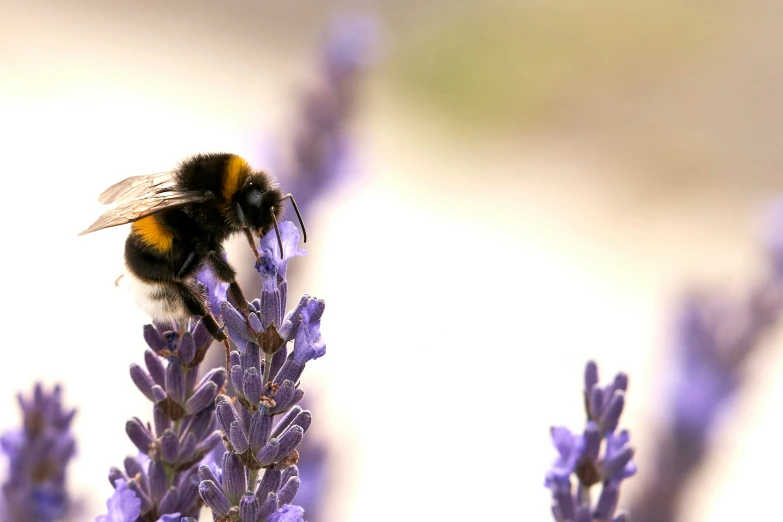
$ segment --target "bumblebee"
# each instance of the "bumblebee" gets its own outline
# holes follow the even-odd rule
[[[131,291],[140,307],[156,321],[181,322],[192,316],[201,317],[209,333],[226,347],[227,361],[230,348],[227,336],[212,314],[195,278],[196,272],[206,263],[217,279],[229,284],[227,294],[247,318],[247,301],[236,280],[236,272],[225,259],[223,244],[233,234],[244,233],[258,260],[253,233],[261,237],[274,226],[282,254],[282,244],[277,223],[282,214],[282,201],[290,199],[302,227],[304,240],[306,236],[300,213],[291,194],[283,195],[270,175],[262,171],[254,171],[245,160],[236,155],[225,153],[197,154],[185,160],[174,171],[130,177],[106,189],[99,197],[99,203],[117,205],[102,214],[93,224],[79,235],[129,223],[131,227],[125,246],[125,275],[129,279]]]

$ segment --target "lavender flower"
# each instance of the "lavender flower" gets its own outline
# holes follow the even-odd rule
[[[634,519],[640,522],[671,522],[678,519],[678,506],[685,485],[706,458],[710,434],[721,411],[741,386],[744,363],[757,348],[763,335],[771,329],[780,313],[782,303],[780,283],[774,281],[755,289],[747,303],[733,306],[702,294],[693,293],[685,297],[679,316],[676,330],[675,363],[669,375],[669,394],[668,407],[659,433],[653,467],[641,495],[634,505]]]
[[[346,128],[357,99],[357,92],[361,74],[370,63],[373,45],[377,34],[377,25],[373,18],[358,16],[345,16],[335,20],[327,36],[320,61],[321,75],[319,83],[307,92],[301,106],[298,126],[292,143],[293,160],[288,169],[284,169],[281,178],[285,179],[288,190],[295,194],[301,209],[310,206],[313,200],[343,175],[350,155]]]
[[[584,400],[587,417],[586,426],[582,432],[575,433],[564,427],[552,427],[551,434],[558,456],[546,476],[545,485],[551,490],[553,497],[553,514],[556,522],[621,522],[625,521],[625,514],[615,514],[619,498],[619,489],[623,480],[636,474],[636,466],[633,460],[634,450],[630,445],[630,436],[626,430],[617,431],[628,383],[627,375],[619,373],[612,383],[603,387],[598,386],[598,367],[592,360],[586,366]],[[596,502],[591,501],[591,488],[601,483],[602,488]],[[572,475],[577,479],[576,492],[573,491],[571,480]],[[604,441],[604,452],[600,451]]]
[[[634,519],[640,522],[673,522],[679,519],[678,507],[686,485],[708,456],[709,439],[720,413],[741,388],[747,360],[760,349],[763,337],[776,325],[783,310],[783,235],[779,232],[783,218],[783,200],[771,208],[764,239],[768,261],[768,273],[743,301],[732,302],[718,295],[692,291],[685,295],[677,314],[673,363],[666,376],[666,405],[651,469],[641,495],[637,498],[633,508]]]
[[[126,423],[126,433],[140,452],[140,456],[125,458],[123,469],[111,468],[109,478],[116,492],[107,503],[110,512],[96,520],[101,521],[161,521],[178,520],[183,516],[197,517],[200,510],[198,494],[198,473],[197,466],[207,453],[220,443],[221,435],[216,429],[214,400],[223,388],[226,380],[225,370],[221,368],[212,369],[199,379],[199,366],[212,340],[201,321],[176,331],[162,324],[144,326],[144,337],[149,347],[144,356],[145,368],[135,364],[130,366],[130,375],[137,387],[153,404],[153,426],[135,417]],[[199,274],[209,296],[221,295],[216,282],[206,271]],[[132,494],[139,502],[133,502]]]
[[[199,469],[201,499],[211,508],[215,520],[253,522],[302,520],[302,509],[290,506],[300,486],[297,448],[311,423],[311,413],[297,405],[305,393],[298,386],[305,364],[325,354],[325,345],[320,335],[320,319],[324,310],[324,301],[303,295],[295,309],[285,316],[287,297],[286,269],[290,259],[305,252],[298,248],[299,232],[291,222],[284,222],[279,226],[284,250],[280,253],[275,234],[271,232],[261,239],[261,263],[256,266],[262,278],[260,297],[248,304],[249,315],[246,319],[228,301],[221,306],[228,331],[238,348],[231,353],[231,380],[236,396],[235,402],[225,394],[216,398],[216,415],[227,451],[223,453],[221,469],[217,470],[203,464]],[[289,351],[288,344],[291,340],[294,346]],[[275,424],[275,416],[281,416]]]
[[[207,297],[210,312],[216,317],[219,317],[221,312],[220,309],[221,305],[226,299],[228,284],[217,280],[212,273],[209,267],[205,265],[198,270],[195,278],[200,282]],[[222,256],[226,261],[226,255],[224,251]]]
[[[61,400],[61,389],[58,385],[48,394],[38,382],[35,386],[32,398],[28,400],[19,393],[18,400],[23,414],[23,427],[4,433],[0,439],[0,448],[9,460],[9,477],[2,490],[4,500],[0,519],[33,522],[50,522],[63,520],[73,515],[71,501],[66,490],[66,468],[75,453],[75,441],[69,429],[76,410],[64,410]]]

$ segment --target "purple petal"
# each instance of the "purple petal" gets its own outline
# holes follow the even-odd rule
[[[106,502],[108,513],[104,515],[99,515],[94,522],[135,522],[141,513],[141,501],[134,492],[128,489],[126,480],[118,479],[116,483],[116,487],[112,495]]]
[[[287,263],[295,256],[301,256],[307,254],[306,250],[299,248],[300,236],[299,230],[293,222],[289,221],[285,221],[279,224],[280,235],[283,246],[283,254],[281,258],[276,232],[273,228],[260,239],[260,247],[263,252],[267,252],[270,257],[270,261],[273,263],[277,273],[282,279],[285,279]]]
[[[271,515],[267,520],[269,522],[304,522],[304,511],[301,507],[289,504],[285,504],[277,511]]]

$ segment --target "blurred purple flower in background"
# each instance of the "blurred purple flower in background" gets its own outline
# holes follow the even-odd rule
[[[291,148],[291,161],[287,168],[282,168],[278,175],[288,190],[296,196],[300,208],[309,207],[313,201],[345,175],[350,158],[350,149],[347,128],[358,98],[358,89],[362,74],[370,63],[378,32],[377,21],[371,17],[355,15],[335,18],[325,40],[320,61],[320,77],[317,84],[310,88],[302,101]]]
[[[624,404],[628,383],[627,375],[619,373],[610,385],[598,387],[598,367],[592,360],[586,365],[584,399],[587,421],[586,426],[582,432],[575,433],[564,427],[552,427],[551,434],[558,456],[546,476],[545,485],[551,490],[553,498],[552,512],[556,522],[624,522],[627,517],[623,514],[615,515],[622,481],[636,474],[636,466],[632,459],[635,451],[630,445],[630,434],[625,430],[617,431]],[[592,501],[591,488],[601,483],[601,491],[596,502]],[[576,490],[572,486],[572,475],[576,480]],[[602,442],[605,449],[601,453]]]
[[[741,389],[747,360],[759,350],[764,336],[777,324],[783,305],[783,199],[769,209],[764,231],[763,240],[769,265],[767,277],[749,291],[745,300],[733,301],[716,293],[691,291],[684,296],[677,315],[672,365],[665,376],[667,401],[651,461],[653,466],[646,475],[645,482],[632,508],[635,522],[675,522],[680,519],[680,503],[688,481],[694,476],[708,456],[709,440],[720,414]]]
[[[60,386],[56,386],[50,394],[38,382],[30,399],[18,394],[18,400],[22,411],[23,427],[5,432],[0,439],[0,448],[9,461],[8,477],[2,488],[2,503],[0,507],[0,521],[52,522],[75,518],[73,505],[66,486],[66,472],[68,464],[75,453],[76,444],[70,429],[76,410],[63,409]]]

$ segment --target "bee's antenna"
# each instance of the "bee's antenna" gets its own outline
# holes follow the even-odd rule
[[[283,246],[277,220],[275,213],[274,207],[271,208],[271,213],[273,220],[274,226],[276,233],[280,250],[280,254],[281,258],[284,258],[283,250]]]
[[[293,207],[297,216],[302,229],[303,237],[304,242],[306,243],[307,237],[305,226],[303,222],[302,218],[297,205],[291,193],[284,195],[280,200],[281,202],[286,199],[290,199]]]

